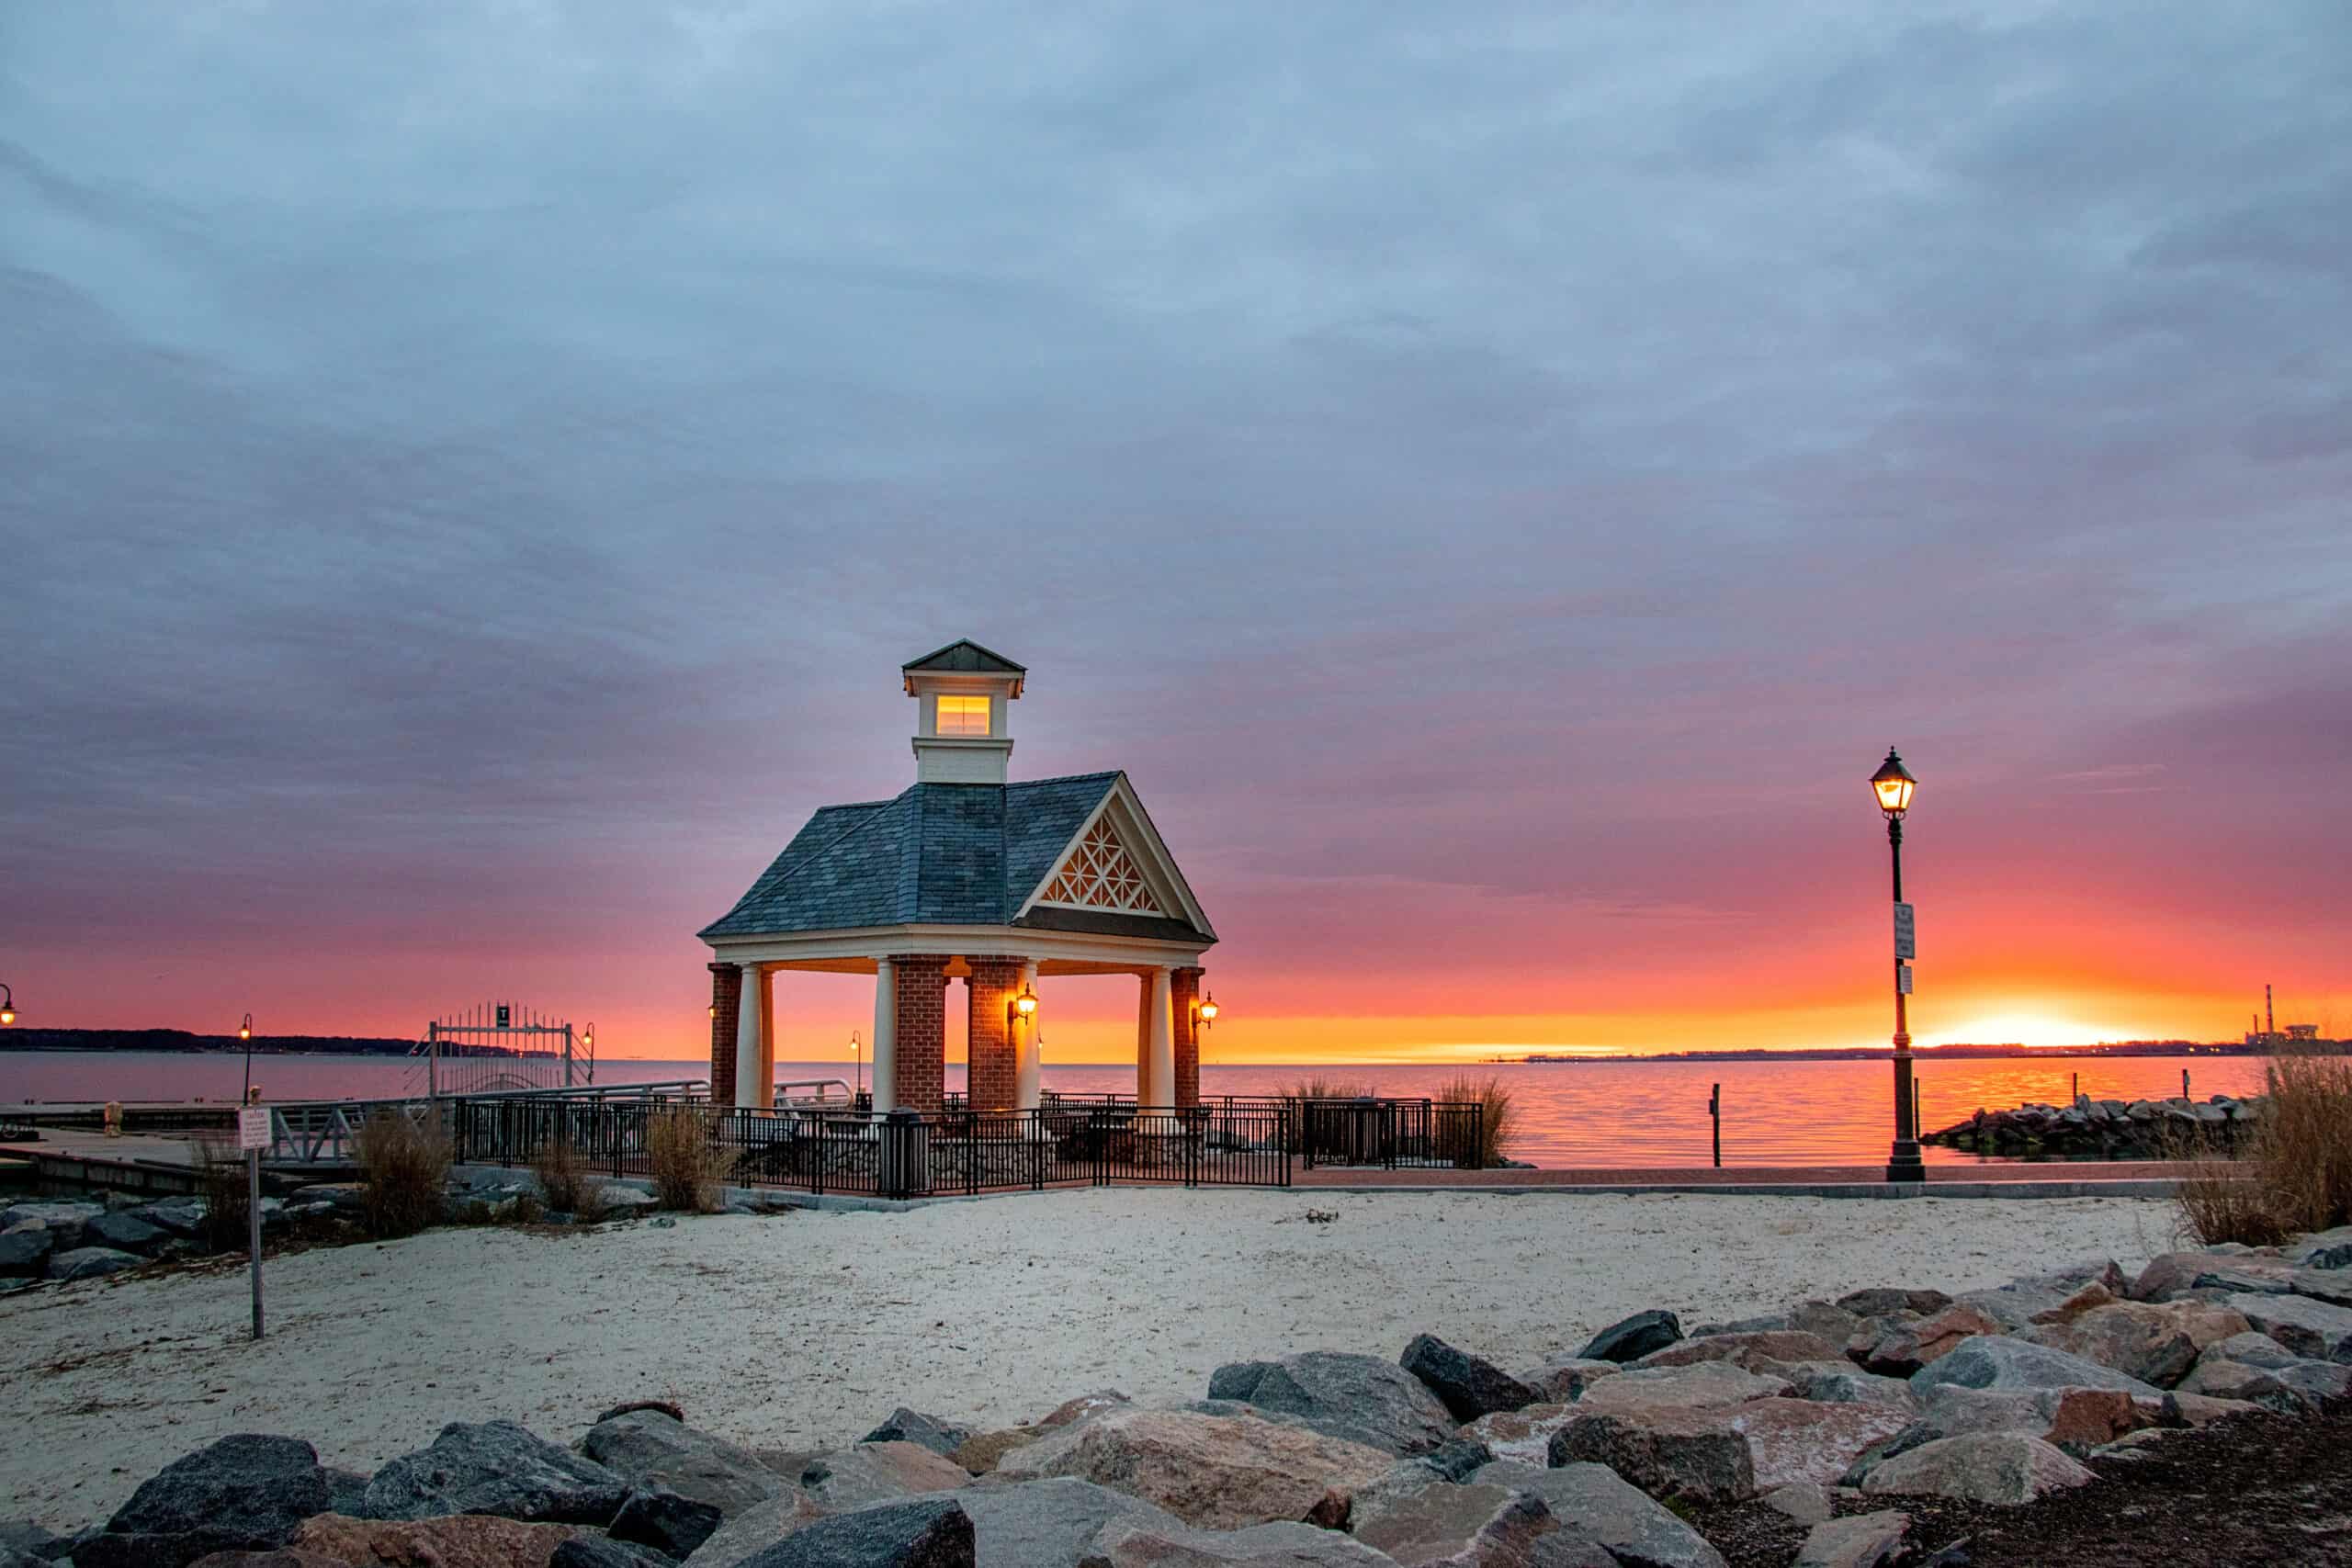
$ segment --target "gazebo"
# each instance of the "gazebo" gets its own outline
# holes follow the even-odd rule
[[[1009,783],[1010,705],[1023,694],[1025,668],[965,639],[901,666],[903,693],[918,702],[914,784],[893,798],[820,807],[729,912],[697,933],[712,951],[711,1091],[715,1104],[772,1108],[779,1039],[772,977],[780,970],[874,975],[874,1111],[943,1110],[949,986],[960,979],[968,1020],[968,1106],[1035,1110],[1040,1098],[1035,982],[1055,976],[1124,974],[1137,977],[1136,1103],[1147,1108],[1198,1104],[1202,954],[1217,938],[1123,771]]]

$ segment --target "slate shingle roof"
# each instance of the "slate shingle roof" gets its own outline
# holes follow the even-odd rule
[[[815,813],[732,909],[697,934],[707,939],[915,923],[1005,925],[1121,776],[1114,772],[997,785],[918,784],[892,800],[825,807]],[[1058,908],[1034,912],[1028,925],[1143,936],[1206,937],[1183,920]]]
[[[960,639],[901,666],[902,671],[918,671],[1026,674],[1026,668],[968,639]]]

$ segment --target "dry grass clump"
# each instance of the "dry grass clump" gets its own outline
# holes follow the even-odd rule
[[[645,1136],[655,1197],[660,1208],[708,1214],[720,1209],[723,1181],[733,1167],[740,1152],[718,1143],[717,1117],[713,1113],[692,1106],[677,1106],[654,1111],[645,1119]]]
[[[533,1157],[532,1166],[547,1211],[568,1213],[583,1224],[602,1217],[605,1205],[605,1182],[590,1168],[570,1136],[560,1132],[540,1146]]]
[[[2322,1230],[2352,1223],[2352,1058],[2314,1053],[2275,1055],[2266,1067],[2267,1100],[2235,1161],[2183,1139],[2167,1144],[2165,1153],[2187,1165],[2177,1199],[2185,1227],[2207,1246],[2229,1241],[2256,1246],[2274,1245],[2297,1233]]]
[[[207,1204],[203,1235],[209,1251],[222,1252],[246,1248],[250,1243],[249,1180],[246,1159],[232,1139],[200,1137],[194,1141],[200,1193]]]
[[[1295,1080],[1278,1091],[1283,1098],[1294,1100],[1342,1100],[1377,1097],[1377,1089],[1370,1080],[1325,1076],[1318,1073]]]
[[[354,1155],[361,1178],[363,1218],[369,1231],[379,1237],[404,1236],[423,1230],[442,1218],[445,1185],[451,1161],[450,1145],[436,1127],[419,1122],[398,1111],[385,1110],[370,1117],[354,1138]]]
[[[1497,1168],[1522,1131],[1511,1088],[1497,1074],[1479,1078],[1461,1073],[1442,1087],[1432,1098],[1440,1103],[1475,1103],[1481,1107],[1476,1163],[1479,1168]],[[1456,1149],[1451,1155],[1458,1166],[1468,1163],[1463,1156],[1466,1151]]]

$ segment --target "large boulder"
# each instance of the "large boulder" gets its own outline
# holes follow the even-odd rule
[[[2227,1305],[2245,1317],[2252,1326],[2307,1359],[2352,1363],[2352,1308],[2327,1304],[2307,1297],[2245,1292],[2229,1296]]]
[[[1887,1460],[1871,1469],[1861,1486],[1867,1496],[1929,1495],[1996,1505],[2020,1505],[2054,1491],[2089,1483],[2098,1476],[2047,1442],[2015,1432],[1965,1435],[1938,1439]]]
[[[152,1256],[172,1238],[171,1233],[140,1217],[136,1212],[123,1211],[105,1213],[92,1218],[84,1227],[85,1245],[102,1246],[143,1256]]]
[[[164,1199],[131,1211],[139,1218],[181,1239],[199,1239],[204,1235],[209,1206],[204,1197],[181,1196]]]
[[[609,1533],[614,1540],[652,1548],[670,1558],[683,1560],[702,1545],[721,1525],[724,1516],[718,1506],[665,1489],[634,1492],[610,1523]]]
[[[730,1515],[778,1495],[787,1483],[749,1450],[687,1426],[673,1415],[652,1407],[623,1411],[600,1420],[578,1444],[579,1451],[639,1488],[652,1491],[666,1490]]]
[[[549,1562],[549,1568],[672,1568],[675,1560],[657,1550],[611,1538],[584,1532],[577,1534],[559,1545]]]
[[[1056,1432],[1001,1458],[995,1481],[1072,1475],[1152,1502],[1198,1529],[1230,1529],[1265,1522],[1304,1521],[1332,1526],[1344,1524],[1354,1493],[1386,1474],[1393,1457],[1385,1451],[1287,1423],[1173,1411],[1120,1409]]]
[[[944,1457],[952,1456],[956,1450],[976,1434],[972,1427],[900,1406],[861,1440],[870,1443],[901,1441],[914,1442]]]
[[[2285,1361],[2267,1365],[2227,1359],[2203,1360],[2177,1386],[2175,1395],[2250,1403],[2282,1414],[2299,1415],[2315,1411],[2325,1402],[2352,1393],[2352,1367],[2290,1356]]]
[[[2175,1385],[2195,1365],[2204,1347],[2249,1330],[2249,1321],[2237,1312],[2190,1299],[2160,1303],[2121,1302],[2092,1307],[2068,1321],[2041,1326],[2032,1331],[2035,1341],[2076,1355],[2160,1388]]]
[[[1579,1359],[1625,1363],[1669,1347],[1682,1337],[1679,1318],[1670,1311],[1654,1309],[1634,1314],[1601,1329],[1580,1353]]]
[[[1580,1414],[1575,1404],[1542,1403],[1510,1412],[1498,1412],[1464,1426],[1462,1437],[1485,1446],[1490,1458],[1540,1466],[1547,1463],[1551,1436]]]
[[[796,1487],[765,1501],[749,1506],[727,1517],[719,1529],[698,1549],[693,1559],[695,1568],[731,1568],[826,1515],[825,1510]]]
[[[977,1568],[974,1522],[955,1497],[924,1496],[872,1506],[822,1517],[744,1560],[741,1568]]]
[[[1989,1315],[1966,1304],[1952,1303],[1923,1317],[1897,1317],[1880,1321],[1875,1332],[1867,1326],[1848,1344],[1848,1355],[1867,1371],[1884,1376],[1907,1377],[1950,1352],[1970,1337],[2000,1333],[2000,1325]]]
[[[946,1457],[977,1477],[992,1473],[1005,1453],[1036,1441],[1045,1434],[1039,1427],[1012,1427],[980,1433],[968,1439]]]
[[[1901,1558],[1909,1523],[1907,1515],[1889,1510],[1831,1519],[1814,1526],[1800,1549],[1792,1568],[1885,1568]]]
[[[1536,1392],[1490,1362],[1453,1347],[1434,1336],[1425,1333],[1415,1336],[1400,1357],[1400,1365],[1435,1394],[1456,1421],[1468,1422],[1493,1412],[1517,1410],[1537,1402]]]
[[[927,1448],[909,1441],[865,1442],[813,1457],[798,1477],[802,1490],[829,1510],[850,1508],[917,1495],[955,1491],[968,1484],[972,1478],[967,1472]]]
[[[1795,1397],[1821,1403],[1871,1403],[1907,1410],[1917,1404],[1907,1380],[1866,1372],[1842,1359],[1792,1362],[1759,1361],[1751,1369],[1759,1374],[1781,1378],[1789,1383]]]
[[[2075,1388],[1986,1390],[1945,1383],[1933,1388],[1922,1402],[1916,1438],[1920,1441],[1969,1434],[2006,1432],[2032,1436],[2078,1456],[2152,1423],[2148,1409],[2133,1394],[2119,1390]]]
[[[98,1277],[138,1267],[145,1260],[134,1253],[99,1246],[85,1246],[61,1251],[52,1249],[46,1265],[47,1278],[56,1281],[69,1281]]]
[[[1397,1364],[1373,1357],[1342,1352],[1313,1351],[1268,1361],[1230,1364],[1215,1371],[1207,1392],[1210,1400],[1231,1400],[1296,1417],[1318,1432],[1401,1457],[1434,1450],[1452,1438],[1457,1423],[1442,1403],[1417,1378]]]
[[[1704,1503],[1744,1501],[1757,1492],[1755,1467],[1748,1439],[1730,1427],[1724,1406],[1694,1408],[1629,1408],[1580,1414],[1553,1435],[1547,1458],[1553,1467],[1583,1462],[1603,1464],[1653,1496]]]
[[[1587,1388],[1603,1377],[1613,1375],[1623,1370],[1618,1362],[1577,1358],[1553,1361],[1520,1372],[1517,1379],[1538,1395],[1537,1403],[1569,1404],[1580,1398]]]
[[[2298,1268],[2323,1269],[2344,1269],[2352,1267],[2352,1226],[2341,1226],[2330,1230],[2306,1235],[2282,1250],[2283,1260]]]
[[[1037,1428],[1050,1429],[1076,1423],[1109,1410],[1132,1404],[1131,1397],[1115,1389],[1102,1389],[1067,1400],[1034,1423]]]
[[[1187,1528],[1177,1517],[1143,1499],[1074,1477],[1061,1476],[1007,1485],[974,1486],[955,1495],[974,1523],[978,1568],[1080,1568],[1096,1537],[1115,1521],[1144,1529],[1182,1531]]]
[[[1359,1498],[1348,1531],[1360,1542],[1415,1568],[1521,1568],[1536,1540],[1558,1529],[1546,1504],[1531,1493],[1489,1483],[1439,1483],[1409,1488],[1374,1488]]]
[[[571,1525],[526,1523],[492,1516],[464,1514],[402,1521],[362,1519],[328,1513],[303,1521],[288,1542],[293,1551],[340,1563],[429,1568],[550,1568],[556,1551],[577,1533]]]
[[[1994,1289],[1959,1292],[1954,1300],[1986,1314],[2007,1330],[2022,1329],[2046,1314],[2063,1308],[2069,1300],[2094,1292],[2111,1299],[2122,1299],[2130,1284],[2116,1261],[2095,1258],[2043,1274],[2023,1277]],[[2094,1299],[2087,1304],[2104,1304]]]
[[[411,1520],[452,1514],[482,1514],[526,1521],[605,1525],[618,1513],[633,1488],[625,1478],[602,1464],[542,1439],[513,1421],[496,1420],[481,1424],[449,1423],[428,1447],[391,1461],[375,1473],[367,1489],[365,1506],[371,1519]]]
[[[1842,1348],[1863,1323],[1862,1316],[1827,1301],[1812,1300],[1797,1303],[1786,1315],[1786,1326],[1792,1330],[1806,1332]]]
[[[1926,1316],[1951,1304],[1951,1298],[1940,1292],[1930,1290],[1882,1287],[1856,1291],[1838,1299],[1836,1306],[1862,1319],[1903,1315]]]
[[[1967,1339],[1936,1361],[1922,1368],[1910,1380],[1913,1392],[1924,1399],[1929,1390],[1942,1383],[1996,1390],[2076,1387],[2120,1389],[2129,1393],[2156,1397],[2161,1390],[2121,1372],[2055,1348],[2006,1337],[1980,1336]]]
[[[0,1230],[10,1229],[28,1222],[39,1222],[50,1232],[53,1247],[63,1251],[82,1246],[84,1228],[88,1222],[108,1212],[103,1203],[72,1201],[42,1201],[16,1203],[0,1211]]]
[[[55,1246],[52,1234],[46,1225],[32,1224],[11,1228],[0,1235],[0,1278],[37,1279],[44,1276],[47,1261]]]
[[[1576,1406],[1578,1411],[1686,1408],[1729,1404],[1789,1393],[1792,1385],[1783,1379],[1749,1372],[1727,1361],[1703,1361],[1683,1366],[1629,1371],[1591,1386]]]
[[[2186,1252],[2159,1255],[2143,1269],[2127,1292],[2133,1301],[2165,1302],[2195,1291],[2282,1292],[2290,1288],[2293,1266],[2277,1258],[2247,1253]]]
[[[1740,1404],[1723,1413],[1724,1425],[1748,1442],[1755,1487],[1765,1492],[1801,1483],[1832,1486],[1861,1454],[1905,1430],[1911,1419],[1908,1412],[1883,1404],[1866,1403],[1822,1404],[1790,1398],[1767,1398]]]
[[[299,1439],[262,1435],[225,1437],[175,1461],[142,1483],[107,1521],[102,1533],[76,1545],[73,1557],[78,1568],[178,1568],[214,1551],[269,1550],[287,1545],[300,1522],[326,1508],[330,1489],[313,1448]]]
[[[1200,1530],[1183,1527],[1159,1528],[1114,1521],[1099,1534],[1083,1561],[1087,1568],[1396,1568],[1394,1560],[1343,1533],[1297,1523],[1272,1523],[1232,1531]]]
[[[1472,1479],[1477,1483],[1529,1492],[1543,1499],[1565,1532],[1573,1531],[1596,1540],[1625,1564],[1655,1568],[1725,1568],[1721,1553],[1681,1519],[1602,1464],[1573,1463],[1544,1469],[1501,1461],[1483,1468]]]
[[[1648,1370],[1724,1360],[1751,1371],[1770,1371],[1768,1362],[1829,1361],[1842,1358],[1841,1345],[1800,1329],[1723,1333],[1686,1338],[1644,1357],[1633,1364],[1634,1370]]]

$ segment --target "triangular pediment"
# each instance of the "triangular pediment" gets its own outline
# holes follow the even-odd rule
[[[1047,880],[1036,901],[1067,907],[1163,916],[1175,914],[1162,903],[1142,866],[1120,835],[1110,812],[1097,815]]]
[[[1040,906],[1106,915],[1176,921],[1215,937],[1175,863],[1123,774],[1107,793],[1064,845],[1050,872],[1034,886],[1016,915],[1017,920]]]

